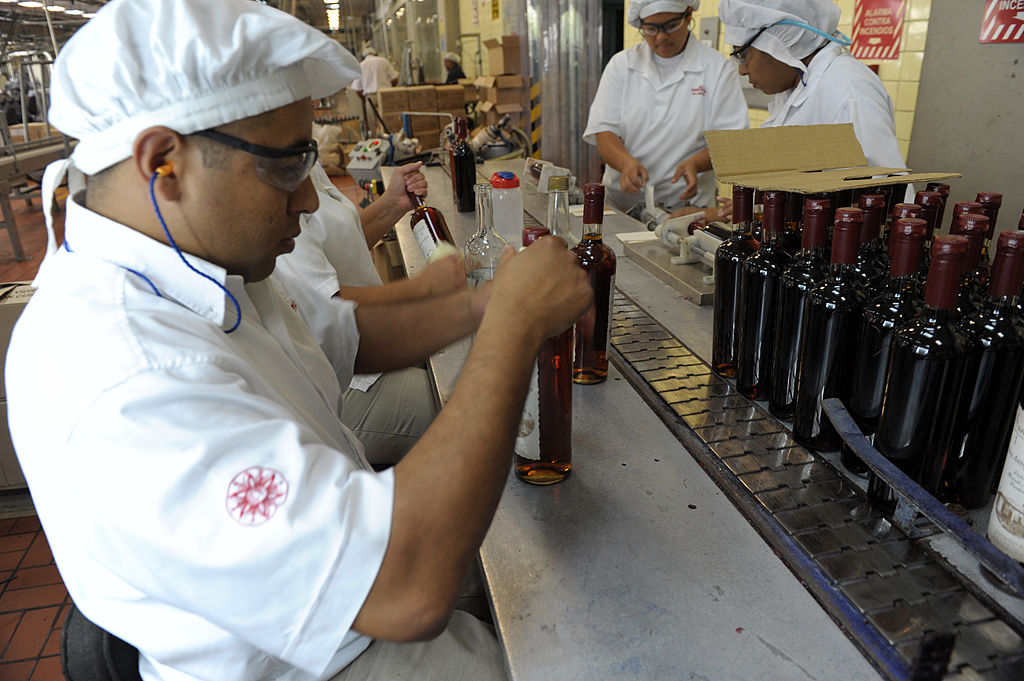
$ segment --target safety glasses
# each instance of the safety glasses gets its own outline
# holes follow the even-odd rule
[[[761,36],[764,31],[771,27],[771,25],[762,27],[747,41],[741,46],[736,48],[730,53],[730,57],[738,63],[745,65],[750,57],[749,49],[754,42]]]
[[[689,21],[691,14],[692,13],[688,12],[681,16],[659,24],[642,22],[639,28],[642,34],[652,37],[656,36],[659,31],[669,34],[677,32],[683,25]]]
[[[295,191],[307,177],[318,158],[318,149],[316,143],[312,141],[302,145],[287,148],[269,147],[253,143],[213,130],[203,130],[193,134],[209,139],[226,146],[244,151],[256,157],[256,174],[263,181],[270,185],[288,192]]]

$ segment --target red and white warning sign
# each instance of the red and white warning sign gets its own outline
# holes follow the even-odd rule
[[[1024,42],[1024,0],[986,0],[985,10],[980,32],[979,43],[1019,43]]]
[[[856,0],[855,4],[850,51],[852,55],[860,59],[871,60],[898,60],[906,6],[906,0]]]

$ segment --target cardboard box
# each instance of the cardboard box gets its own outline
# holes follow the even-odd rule
[[[52,136],[58,136],[60,133],[51,125],[47,133],[46,122],[28,122],[28,141],[46,138]],[[11,137],[13,143],[26,142],[25,133],[25,129],[23,124],[19,123],[8,126]]]
[[[15,453],[7,424],[7,403],[5,399],[0,399],[0,418],[4,422],[0,432],[0,490],[23,488],[27,486],[26,482]]]
[[[4,371],[7,351],[14,325],[35,289],[30,286],[29,282],[11,282],[0,284],[0,372]],[[6,395],[4,386],[0,383],[0,418],[2,422],[0,429],[0,489],[5,489],[26,486],[26,482],[15,455],[8,428]]]
[[[419,142],[423,150],[438,148],[440,144],[440,138],[441,130],[438,128],[433,128],[431,129],[424,129],[419,131],[414,136]]]
[[[438,111],[456,109],[463,109],[465,102],[465,88],[461,85],[440,85],[435,88],[436,94],[436,106]]]
[[[399,113],[390,114],[383,114],[382,117],[384,125],[381,125],[380,121],[377,121],[377,128],[379,133],[384,134],[394,133],[401,129],[402,129],[402,118]]]
[[[431,85],[417,86],[408,88],[408,110],[420,112],[432,112],[437,110],[437,96],[435,86]]]
[[[482,115],[481,124],[488,125],[498,123],[505,114],[510,114],[509,126],[519,128],[525,132],[529,133],[529,112],[524,111],[521,105],[517,103],[507,104],[495,104],[489,101],[484,101],[479,104],[476,111]]]
[[[397,114],[403,111],[409,110],[409,92],[410,88],[402,87],[386,88],[380,89],[377,93],[377,108],[380,114]]]
[[[895,175],[907,169],[868,166],[852,125],[848,124],[767,127],[742,130],[709,130],[704,133],[717,181],[765,190],[771,189],[805,193],[829,192],[893,184],[923,183],[961,176],[957,173],[943,172],[917,172]]]
[[[477,100],[478,96],[477,88],[474,81],[471,79],[466,78],[462,79],[459,79],[458,84],[463,87],[464,98],[463,103],[471,102]]]
[[[518,35],[504,35],[500,41],[492,38],[484,41],[484,45],[487,49],[488,57],[489,73],[496,75],[520,72],[521,66],[520,39]]]

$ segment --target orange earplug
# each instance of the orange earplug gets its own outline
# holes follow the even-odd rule
[[[169,176],[173,174],[173,163],[169,160],[160,166],[155,169],[155,174],[160,177],[165,177]]]

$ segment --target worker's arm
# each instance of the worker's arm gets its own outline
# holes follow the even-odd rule
[[[397,167],[392,176],[391,181],[381,196],[365,208],[360,209],[360,219],[368,248],[372,248],[377,241],[390,231],[401,217],[414,207],[407,193],[413,193],[425,197],[427,193],[427,181],[421,171],[422,161]]]
[[[706,147],[680,162],[677,166],[671,182],[675,183],[682,178],[686,181],[685,187],[679,195],[679,199],[689,199],[696,195],[697,191],[698,173],[705,172],[712,170],[712,165],[708,149]]]
[[[341,286],[335,296],[364,305],[416,300],[464,289],[467,281],[463,261],[454,255],[429,263],[420,275],[412,278],[402,279],[377,286]]]
[[[423,639],[435,636],[444,628],[464,579],[489,526],[508,475],[514,440],[532,370],[542,341],[566,328],[592,304],[592,294],[585,273],[562,241],[545,236],[520,253],[509,258],[498,268],[491,296],[468,358],[450,400],[412,450],[394,468],[394,500],[390,538],[378,575],[352,627],[371,637],[395,641]]]
[[[648,180],[648,171],[638,160],[628,153],[620,137],[611,131],[602,131],[595,135],[597,149],[601,158],[605,163],[621,173],[620,184],[622,191],[629,193],[639,193]]]

